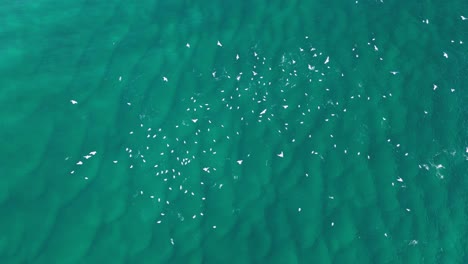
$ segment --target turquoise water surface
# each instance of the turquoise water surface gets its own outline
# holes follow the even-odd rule
[[[461,0],[396,1],[364,0],[184,1],[180,0],[98,1],[12,1],[0,2],[0,263],[405,263],[468,263],[468,2]]]

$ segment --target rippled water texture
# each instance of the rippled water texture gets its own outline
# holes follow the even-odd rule
[[[253,1],[187,1],[173,0],[145,1],[72,1],[42,0],[34,1],[1,1],[0,12],[0,263],[407,263],[468,263],[468,2],[463,0],[443,1],[338,0],[334,1],[265,0]]]

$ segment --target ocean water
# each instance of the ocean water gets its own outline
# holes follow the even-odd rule
[[[462,0],[444,1],[360,0],[184,1],[180,0],[98,1],[1,1],[0,7],[0,263],[397,263],[468,263],[468,2]]]

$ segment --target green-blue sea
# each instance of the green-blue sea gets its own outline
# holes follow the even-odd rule
[[[468,0],[236,0],[60,0],[4,0],[0,2],[0,263],[66,264],[121,263],[241,264],[344,263],[468,263]]]

